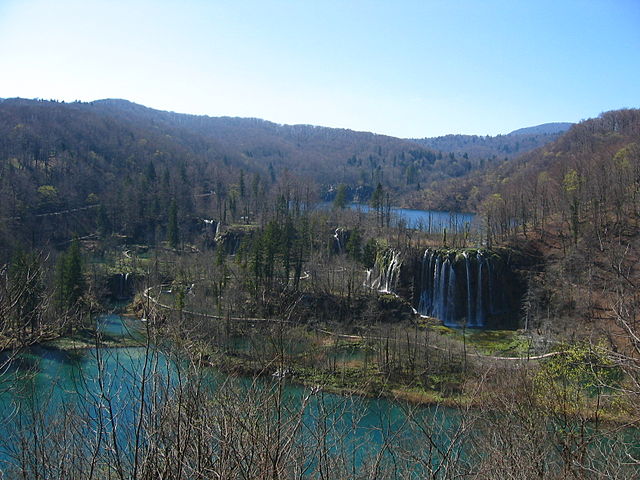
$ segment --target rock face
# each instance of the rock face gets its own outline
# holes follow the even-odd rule
[[[514,328],[518,326],[521,300],[524,290],[523,283],[516,272],[512,256],[507,251],[483,249],[431,249],[400,252],[388,249],[379,252],[375,267],[367,274],[367,285],[381,292],[393,292],[409,300],[418,314],[439,318],[446,326],[477,328]]]
[[[222,231],[219,227],[215,237],[215,245],[221,245],[227,255],[235,255],[237,252],[242,242],[247,238],[253,236],[253,231],[249,229],[236,227],[230,227]]]

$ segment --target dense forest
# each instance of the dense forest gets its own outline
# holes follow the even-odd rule
[[[487,166],[492,161],[512,158],[540,147],[557,139],[571,127],[571,123],[552,123],[519,129],[505,135],[487,136],[452,134],[438,137],[414,139],[414,141],[436,151],[451,153],[457,156],[461,156],[466,159],[483,160],[482,167]]]
[[[453,136],[422,143],[360,132],[309,126],[283,126],[257,119],[215,118],[162,112],[120,100],[70,103],[13,99],[0,101],[0,404],[4,394],[28,399],[10,404],[0,440],[0,469],[23,478],[310,478],[632,478],[639,473],[637,429],[640,370],[637,284],[640,280],[640,110],[611,111],[568,128],[564,124],[492,138]],[[55,396],[42,395],[49,409],[34,408],[38,366],[16,381],[14,376],[42,350],[92,364],[90,378],[75,384],[80,407],[55,408]],[[394,215],[392,205],[478,212],[474,221],[418,229]],[[135,336],[101,330],[100,318],[113,309],[127,310]],[[121,374],[136,381],[123,386],[111,371],[113,346],[143,362],[126,365]],[[398,417],[372,419],[368,398],[391,401]],[[351,199],[370,205],[366,212],[347,208]],[[117,408],[124,391],[131,403]]]

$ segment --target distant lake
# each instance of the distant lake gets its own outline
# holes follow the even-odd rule
[[[430,210],[417,210],[394,207],[391,207],[390,211],[392,215],[392,224],[397,226],[400,221],[405,221],[407,228],[416,229],[432,233],[442,232],[445,228],[449,231],[460,231],[466,228],[467,224],[472,229],[476,214],[472,213],[466,213],[442,211]],[[346,207],[366,213],[374,211],[374,209],[367,204],[351,203]],[[323,202],[318,208],[330,208],[333,204],[330,202]]]

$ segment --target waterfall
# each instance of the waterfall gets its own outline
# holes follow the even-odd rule
[[[512,278],[499,256],[487,250],[426,249],[418,259],[414,273],[413,306],[417,314],[438,318],[445,325],[455,327],[481,328],[503,321],[513,308],[508,296],[509,282]],[[367,270],[365,285],[380,292],[402,294],[407,292],[407,285],[401,282],[400,273],[403,266],[402,256],[396,251],[388,249],[378,251],[373,268]]]
[[[450,263],[447,257],[441,264],[441,270],[439,278],[440,282],[438,287],[439,295],[439,303],[437,312],[439,317],[446,323],[447,317],[445,308],[447,300],[447,294],[448,292],[446,288],[447,282],[447,278],[448,268]]]
[[[487,273],[488,281],[488,293],[487,297],[489,314],[492,315],[496,314],[494,307],[494,302],[495,298],[494,297],[493,278],[492,267],[490,262],[486,262]]]
[[[109,280],[109,288],[112,296],[117,299],[120,300],[128,298],[133,294],[133,288],[132,281],[134,277],[132,273],[119,273],[111,276]]]
[[[431,274],[433,267],[434,256],[432,251],[430,249],[426,249],[423,256],[422,263],[423,267],[421,270],[421,277],[420,279],[422,287],[419,297],[418,312],[426,311],[430,309],[432,305],[431,291],[432,291],[431,285],[433,285],[433,278]],[[430,267],[425,269],[423,265],[427,265]]]
[[[468,252],[462,252],[465,259],[466,287],[467,285],[467,310],[466,321],[469,326],[475,325],[475,321],[472,325],[472,294],[471,283],[470,266],[470,262]]]
[[[118,298],[124,298],[125,294],[126,278],[125,274],[119,274],[118,277],[119,277],[118,292]]]
[[[371,288],[384,293],[393,293],[398,283],[402,261],[400,254],[394,250],[389,249],[377,253],[375,264],[373,269],[367,270],[367,278],[365,284]]]
[[[476,311],[475,326],[482,326],[484,323],[482,297],[483,280],[482,275],[484,259],[480,250],[477,254],[477,263],[478,273],[476,289]]]
[[[339,254],[342,254],[344,250],[342,245],[341,238],[342,228],[339,227],[335,229],[334,236],[336,249]]]
[[[449,268],[449,274],[447,292],[447,301],[445,313],[445,323],[448,324],[454,323],[457,318],[456,313],[456,301],[457,297],[456,292],[456,273],[451,262],[450,261]]]
[[[494,293],[495,271],[491,264],[491,257],[479,250],[469,250],[463,251],[426,249],[422,257],[419,276],[415,278],[419,283],[419,293],[416,297],[417,311],[422,315],[436,317],[448,326],[484,327],[488,317],[504,312],[495,308],[495,299],[490,298]]]

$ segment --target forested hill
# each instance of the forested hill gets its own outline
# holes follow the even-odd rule
[[[511,136],[516,135],[539,135],[550,134],[563,133],[570,129],[573,123],[565,122],[556,122],[552,123],[547,123],[535,126],[522,128],[513,131],[507,134]]]
[[[255,118],[215,117],[182,114],[151,109],[122,100],[102,100],[91,103],[96,111],[117,119],[125,115],[127,119],[143,124],[150,122],[158,128],[179,129],[215,142],[224,153],[227,163],[273,176],[273,172],[283,172],[287,170],[295,175],[311,179],[325,189],[340,183],[374,188],[380,182],[399,195],[421,183],[461,175],[471,168],[456,164],[426,148],[407,140],[365,132],[308,125],[283,125]]]
[[[603,113],[598,118],[587,120],[575,125],[565,134],[553,143],[524,155],[519,158],[483,175],[481,185],[485,200],[484,210],[499,210],[501,219],[507,216],[536,223],[543,221],[552,213],[560,214],[576,237],[588,231],[612,229],[611,220],[618,226],[637,222],[640,209],[640,109],[624,109]],[[597,235],[606,235],[604,230]]]
[[[175,200],[183,222],[205,215],[212,217],[239,216],[236,199],[250,189],[256,198],[267,198],[270,192],[283,191],[283,185],[296,182],[314,195],[339,183],[360,187],[366,193],[381,183],[392,198],[425,183],[465,173],[465,169],[410,141],[375,134],[302,125],[285,126],[257,119],[219,118],[179,114],[154,110],[122,100],[66,103],[6,98],[0,104],[0,243],[13,244],[26,240],[38,245],[38,237],[60,242],[72,234],[95,230],[96,216],[76,214],[75,218],[43,216],[72,210],[96,213],[100,204],[100,221],[109,223],[113,230],[138,239],[153,237],[158,228],[165,228],[170,201]],[[194,199],[215,194],[219,212],[208,212],[207,207]]]
[[[564,174],[572,169],[580,172],[581,184],[580,191],[584,193],[582,180],[593,177],[590,185],[598,184],[603,190],[614,191],[619,188],[619,181],[610,176],[615,172],[613,159],[618,150],[634,143],[640,143],[638,136],[640,109],[626,109],[603,113],[599,117],[574,124],[570,129],[550,143],[506,161],[500,161],[462,177],[448,180],[427,190],[416,192],[406,199],[409,206],[426,205],[432,208],[481,211],[485,200],[499,194],[512,209],[519,208],[523,212],[528,212],[534,201],[544,201],[548,205],[555,204],[564,199],[562,192]],[[529,198],[528,192],[537,192],[535,196],[540,195],[541,180],[546,188],[552,185],[554,198]],[[518,137],[509,135],[500,138]],[[551,191],[544,190],[548,196]]]
[[[286,170],[324,184],[343,183],[375,187],[379,181],[397,192],[413,188],[419,183],[463,174],[465,169],[410,141],[369,133],[304,125],[280,125],[259,119],[195,116],[154,110],[122,100],[105,100],[88,103],[63,103],[15,99],[9,99],[0,103],[0,155],[4,161],[13,156],[15,166],[42,173],[41,166],[51,173],[67,155],[76,159],[73,167],[86,176],[91,172],[90,164],[106,162],[101,168],[124,167],[134,170],[149,161],[172,164],[184,164],[185,168],[210,168],[224,166],[226,170],[243,169],[273,178]],[[96,154],[101,159],[89,161],[88,156]],[[82,188],[76,193],[85,194],[87,189]]]
[[[572,123],[550,123],[537,126],[518,129],[506,135],[489,136],[467,135],[458,135],[454,134],[437,137],[416,139],[414,141],[431,149],[447,154],[451,153],[455,155],[474,160],[482,160],[483,167],[493,164],[497,161],[511,158],[538,148],[555,140],[571,127]]]

